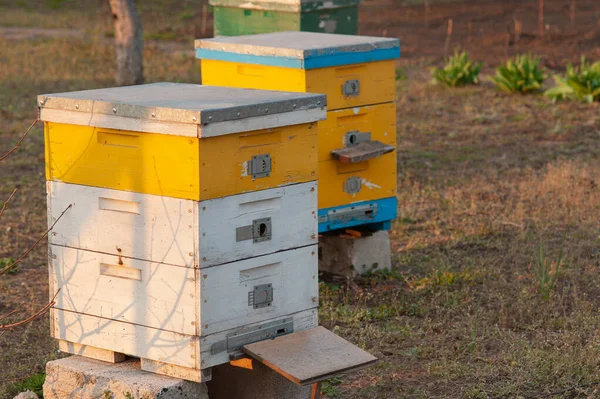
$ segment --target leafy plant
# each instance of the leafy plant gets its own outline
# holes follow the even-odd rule
[[[547,77],[546,73],[540,66],[540,59],[529,55],[519,55],[512,59],[508,60],[504,65],[500,65],[496,70],[496,74],[492,79],[499,89],[505,91],[513,93],[517,92],[523,94],[537,91],[541,89],[543,83]]]
[[[45,373],[38,373],[40,374],[35,374],[15,384],[15,390],[19,392],[31,391],[35,393],[39,398],[43,398],[43,385],[46,377]]]
[[[9,257],[7,258],[0,258],[0,270],[2,270],[11,265],[16,261],[13,257]],[[17,265],[8,270],[7,274],[17,274],[19,271],[19,266]]]
[[[334,377],[324,381],[321,388],[321,392],[324,394],[329,398],[335,398],[340,397],[341,393],[338,387],[342,382],[342,380],[336,377]]]
[[[432,77],[438,82],[450,87],[456,87],[479,83],[479,74],[483,64],[482,63],[474,62],[469,56],[467,52],[463,51],[462,53],[455,52],[455,54],[447,60],[445,66],[442,68],[432,68]]]
[[[545,246],[541,241],[535,255],[535,266],[534,275],[537,281],[539,293],[543,300],[548,300],[550,295],[556,284],[560,270],[564,265],[564,253],[563,251],[564,245],[561,246],[558,257],[555,262],[547,256]],[[563,243],[564,241],[564,235],[563,237]]]
[[[565,77],[554,75],[556,86],[546,91],[545,95],[551,98],[554,102],[566,99],[575,99],[587,103],[591,103],[595,101],[600,101],[600,61],[592,64],[586,61],[585,57],[582,57],[580,66],[576,67],[571,64],[567,66]]]

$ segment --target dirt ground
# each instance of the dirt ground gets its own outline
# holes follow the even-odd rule
[[[320,319],[322,324],[381,358],[373,368],[326,382],[322,393],[329,398],[600,398],[600,232],[597,219],[600,209],[600,109],[598,104],[554,103],[539,95],[513,96],[498,93],[484,75],[480,86],[450,90],[431,83],[429,67],[441,65],[445,49],[463,48],[486,64],[485,75],[509,55],[528,52],[541,56],[550,75],[584,55],[592,60],[600,59],[600,3],[593,0],[576,0],[574,21],[570,21],[570,0],[545,0],[545,37],[537,37],[537,0],[505,1],[430,1],[429,13],[420,1],[365,0],[360,7],[360,34],[401,38],[403,55],[398,64],[398,125],[399,217],[391,230],[394,271],[349,282],[322,275]],[[0,1],[0,28],[0,56],[0,156],[12,147],[36,116],[36,94],[112,86],[114,66],[110,19],[105,1]],[[0,200],[4,201],[16,186],[18,192],[0,221],[0,259],[19,256],[44,233],[46,224],[43,134],[38,124],[15,153],[0,163]],[[153,0],[140,5],[146,38],[145,74],[148,81],[199,82],[198,64],[191,50],[193,37],[211,35],[209,14],[203,27],[202,7],[193,1],[170,2]],[[48,332],[46,317],[0,335],[0,398],[10,398],[23,387],[22,381],[43,371],[45,362],[60,355]],[[45,240],[28,256],[16,273],[0,278],[0,316],[19,306],[22,315],[39,309],[48,299]],[[545,263],[558,273],[555,287],[545,283],[537,263]],[[522,25],[522,35],[515,37],[515,20]],[[446,46],[449,18],[454,26]],[[47,29],[63,29],[51,36]]]

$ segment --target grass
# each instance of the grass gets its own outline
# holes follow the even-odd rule
[[[399,216],[391,232],[394,270],[372,274],[351,283],[323,278],[320,284],[320,322],[327,327],[382,359],[374,367],[327,381],[322,392],[330,398],[530,398],[560,392],[552,398],[597,397],[600,378],[600,318],[600,241],[597,223],[600,206],[600,149],[598,138],[600,122],[596,106],[564,101],[555,105],[543,96],[500,96],[486,84],[449,91],[431,84],[426,68],[406,62],[398,72],[398,124]],[[114,52],[101,30],[92,30],[86,37],[7,41],[0,38],[0,153],[11,147],[36,116],[35,99],[36,94],[112,86]],[[34,129],[17,154],[1,164],[0,202],[4,201],[16,186],[20,189],[0,222],[0,259],[18,256],[42,234],[46,224],[43,139],[40,125]],[[0,335],[0,398],[12,398],[23,381],[42,372],[45,362],[57,357],[56,345],[50,337],[47,317]],[[41,307],[48,297],[45,243],[33,252],[16,274],[0,278],[0,315],[23,302],[26,313]],[[149,81],[199,81],[198,63],[191,56],[150,46],[145,51],[145,71]],[[14,16],[23,20],[46,11],[9,7],[10,12],[0,12],[0,24]],[[154,31],[159,32],[188,20],[183,7]],[[66,26],[86,25],[64,15]],[[157,13],[152,1],[143,12]],[[75,7],[72,15],[87,16]],[[568,268],[562,264],[568,254]]]

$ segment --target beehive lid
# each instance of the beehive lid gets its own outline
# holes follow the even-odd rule
[[[196,137],[209,137],[255,130],[312,122],[326,118],[326,96],[317,94],[259,90],[172,83],[156,83],[152,84],[42,95],[38,96],[38,104],[42,121],[146,132]]]
[[[357,6],[361,0],[209,0],[209,4],[215,6],[241,8],[246,9],[263,10],[289,12],[307,12],[326,9],[331,9],[344,7]]]
[[[376,362],[377,358],[321,326],[318,327],[243,346],[243,351],[249,356],[257,360],[298,385],[306,385],[326,379],[338,374],[357,370],[368,366]]]
[[[210,39],[199,39],[195,41],[196,53],[196,58],[303,69],[310,69],[393,59],[400,57],[400,39],[322,33],[289,31],[263,34],[228,37],[221,37]]]

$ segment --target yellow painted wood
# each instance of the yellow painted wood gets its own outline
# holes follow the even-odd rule
[[[45,129],[47,179],[71,183],[187,199],[198,199],[200,187],[199,174],[199,139],[180,136],[143,133],[47,122]]]
[[[317,123],[310,123],[279,128],[222,136],[201,140],[200,147],[200,156],[201,162],[200,175],[201,187],[200,198],[205,199],[270,188],[290,184],[317,180],[317,145]],[[246,164],[253,156],[259,154],[269,154],[272,162],[272,171],[269,177],[258,178],[253,180],[247,173]]]
[[[203,200],[313,180],[317,178],[317,123],[310,123],[201,139],[161,134],[152,134],[55,123],[45,123],[46,161],[46,175],[49,180],[186,199]],[[272,171],[269,177],[253,179],[246,171],[252,156],[269,153],[272,160]]]
[[[371,160],[354,164],[346,164],[333,160],[319,162],[319,188],[318,205],[320,209],[340,206],[358,202],[386,198],[396,196],[397,171],[396,166],[396,153],[392,152]],[[361,177],[362,189],[357,194],[349,194],[344,191],[344,184],[349,177]]]
[[[306,81],[305,70],[300,69],[277,67],[260,65],[202,59],[201,62],[202,83],[206,85],[235,87],[268,90],[274,90],[296,92],[306,92]]]
[[[395,102],[371,106],[355,107],[346,109],[331,111],[327,112],[327,120],[319,122],[319,161],[332,160],[331,151],[337,149],[346,147],[345,137],[348,132],[357,131],[362,133],[371,132],[371,140],[377,140],[389,145],[396,147],[396,109]]]
[[[395,71],[394,60],[379,61],[370,63],[355,64],[307,70],[223,61],[207,60],[201,60],[202,80],[204,84],[222,86],[302,92],[327,94],[328,110],[333,110],[350,107],[376,104],[395,101]],[[349,80],[358,80],[360,87],[359,95],[354,96],[345,96],[342,92],[342,85]]]

